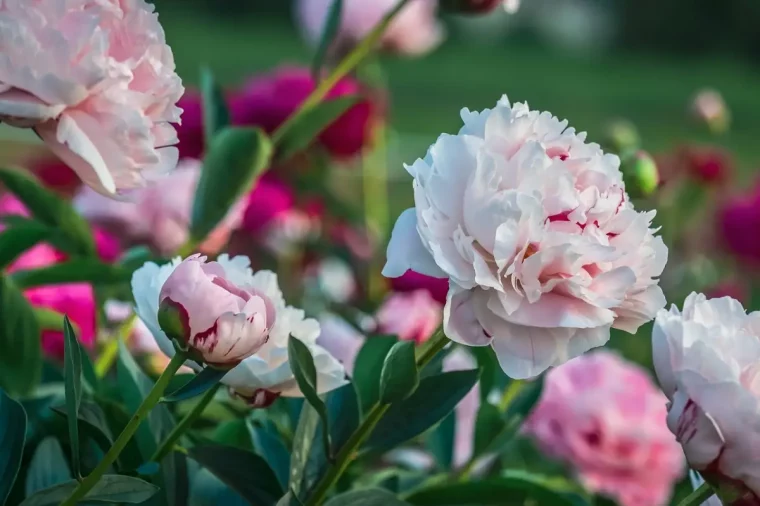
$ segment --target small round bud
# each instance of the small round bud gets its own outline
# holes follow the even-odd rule
[[[626,153],[622,157],[622,163],[621,168],[626,186],[626,190],[631,197],[645,197],[651,195],[657,188],[659,184],[659,174],[656,162],[649,154],[644,151],[639,150]]]
[[[705,89],[698,92],[692,100],[691,109],[693,116],[699,121],[707,125],[711,132],[718,134],[726,132],[729,128],[731,119],[730,112],[722,96],[718,91],[710,89]]]
[[[628,120],[624,119],[617,119],[610,122],[605,129],[605,136],[603,142],[606,150],[616,153],[622,153],[636,149],[640,146],[641,140],[638,130],[634,124]]]

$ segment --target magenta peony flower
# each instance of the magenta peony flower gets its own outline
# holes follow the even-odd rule
[[[74,204],[78,211],[90,221],[113,231],[129,243],[138,243],[147,242],[163,255],[172,255],[188,240],[189,234],[190,216],[194,195],[201,169],[200,161],[192,159],[184,159],[178,166],[176,170],[151,186],[134,190],[128,194],[130,201],[119,201],[107,198],[86,187],[77,194],[74,200]],[[219,251],[226,243],[231,233],[240,223],[244,205],[242,201],[231,208],[226,217],[200,246],[202,252],[211,254]]]
[[[448,279],[423,275],[411,270],[409,270],[401,276],[390,279],[390,284],[393,290],[399,292],[408,292],[423,289],[429,292],[433,298],[443,304],[445,303],[449,287]]]
[[[231,114],[234,124],[258,126],[271,133],[288,118],[315,88],[315,83],[308,68],[282,67],[269,74],[257,77],[230,99]],[[374,105],[371,100],[365,98],[356,104],[321,133],[318,138],[318,143],[334,157],[347,158],[359,154],[371,141],[373,120],[376,113]],[[359,83],[347,77],[338,82],[328,94],[326,100],[361,94],[362,90]]]
[[[417,290],[412,292],[402,293],[395,293],[389,296],[376,313],[377,329],[380,333],[395,335],[401,340],[415,341],[418,345],[430,338],[442,322],[443,314],[443,305],[437,301],[425,290]]]
[[[34,287],[25,291],[25,295],[33,306],[52,310],[68,316],[77,329],[78,338],[88,349],[95,345],[96,333],[96,312],[94,295],[92,287],[89,283],[68,283],[68,284]],[[9,266],[8,272],[40,268],[50,266],[65,260],[66,256],[48,244],[41,243],[26,251]],[[98,253],[102,260],[109,262],[116,260],[121,252],[116,238],[101,230],[95,230],[95,238]],[[43,330],[41,336],[43,351],[47,356],[62,359],[64,351],[64,337],[61,331]],[[0,215],[11,215],[28,216],[28,212],[22,203],[12,195],[7,194],[0,197]]]
[[[747,194],[733,197],[723,204],[717,211],[718,232],[723,241],[726,248],[734,254],[747,261],[760,264],[760,236],[757,232],[760,228],[760,183],[752,191]]]
[[[152,5],[140,0],[103,1],[99,0],[4,0],[0,5],[0,120],[13,126],[33,128],[52,150],[73,169],[86,184],[106,195],[143,185],[149,179],[173,169],[177,161],[177,149],[168,147],[177,142],[176,133],[170,123],[179,123],[181,110],[175,106],[183,91],[181,81],[175,72],[174,59]]]
[[[187,158],[201,159],[205,148],[202,102],[201,94],[197,91],[188,89],[180,99],[177,104],[182,110],[182,123],[176,127],[178,141],[179,159]]]
[[[686,167],[689,175],[700,182],[707,184],[718,185],[729,181],[734,171],[732,157],[726,152],[722,150],[714,148],[695,148],[687,148],[684,153]]]
[[[541,398],[523,428],[533,436],[546,452],[568,462],[588,489],[612,497],[623,506],[663,506],[667,504],[674,484],[684,472],[683,454],[666,423],[666,399],[643,370],[607,351],[594,351],[547,372]]]
[[[394,19],[386,31],[381,41],[382,48],[392,52],[408,55],[422,55],[437,47],[444,38],[444,29],[436,18],[437,0],[412,0]],[[349,49],[366,36],[398,2],[397,0],[344,0],[343,9],[336,45],[342,52]],[[300,0],[297,5],[296,16],[304,37],[312,45],[317,44],[321,37],[332,0]]]

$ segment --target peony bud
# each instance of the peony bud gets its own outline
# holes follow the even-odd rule
[[[622,119],[617,119],[608,124],[605,132],[604,147],[610,151],[616,153],[622,153],[637,149],[640,145],[641,141],[639,133],[636,127],[632,122]]]
[[[729,129],[731,118],[730,112],[722,96],[718,91],[711,89],[703,89],[694,96],[691,106],[691,111],[694,117],[705,124],[714,133],[718,134],[726,132]]]
[[[635,151],[635,152],[627,154],[622,157],[621,169],[626,186],[626,190],[631,197],[645,197],[651,195],[657,188],[659,184],[659,175],[657,165],[653,158],[646,151]]]
[[[158,324],[167,336],[188,347],[194,360],[222,369],[231,369],[264,345],[275,320],[275,312],[273,304],[269,297],[255,289],[236,285],[233,280],[227,278],[224,269],[216,262],[206,263],[206,258],[199,255],[192,255],[179,264],[164,282],[159,297]]]

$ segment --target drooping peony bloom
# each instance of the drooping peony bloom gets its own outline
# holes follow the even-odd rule
[[[674,485],[683,474],[684,463],[681,449],[666,425],[666,399],[643,370],[607,351],[595,351],[571,361],[547,373],[541,398],[524,427],[546,452],[568,462],[588,489],[613,498],[623,506],[663,506],[667,504]]]
[[[421,289],[428,291],[433,298],[443,304],[445,303],[449,287],[448,279],[423,275],[411,270],[409,270],[401,276],[390,279],[390,284],[393,290],[399,292],[406,292]]]
[[[412,56],[422,55],[436,48],[444,38],[444,28],[436,18],[437,0],[412,0],[393,20],[381,39],[382,48],[391,52]],[[347,51],[367,35],[398,2],[394,0],[344,0],[338,35],[334,43],[339,52]],[[299,0],[296,9],[297,21],[305,39],[312,45],[316,45],[321,39],[332,0]]]
[[[757,504],[760,499],[760,363],[760,311],[747,314],[739,302],[728,297],[707,300],[704,295],[693,293],[685,300],[682,313],[674,306],[658,313],[652,335],[654,367],[662,389],[671,401],[668,408],[668,426],[681,444],[690,466],[699,471],[709,481],[728,486],[738,495],[746,495],[746,501],[734,504]]]
[[[88,348],[94,347],[96,337],[96,311],[94,293],[91,285],[87,283],[69,283],[36,287],[25,290],[24,294],[32,306],[51,310],[68,315],[77,332],[78,339]],[[21,254],[8,268],[9,273],[52,266],[66,260],[66,256],[46,243],[40,243]],[[110,262],[115,261],[120,252],[116,238],[96,228],[94,235],[98,254],[103,261]],[[62,359],[64,352],[64,337],[61,331],[43,329],[41,335],[43,352],[48,356]],[[8,193],[0,197],[0,216],[15,215],[28,217],[29,213],[21,201]]]
[[[415,341],[418,345],[430,338],[442,322],[443,306],[437,301],[425,290],[418,290],[412,292],[391,294],[379,309],[376,315],[377,329],[380,333],[395,335],[401,340]]]
[[[241,228],[265,245],[272,252],[279,255],[285,255],[293,251],[319,230],[319,220],[306,211],[296,207],[295,196],[292,189],[285,183],[273,175],[266,173],[257,183],[256,187],[249,195],[243,216]]]
[[[244,360],[229,372],[222,381],[236,395],[255,407],[265,407],[281,395],[288,397],[301,397],[288,361],[287,348],[288,338],[291,334],[306,344],[314,357],[318,375],[317,381],[319,393],[325,393],[346,384],[344,368],[322,348],[316,345],[320,325],[314,320],[305,318],[304,311],[286,305],[278,285],[276,275],[269,271],[251,272],[249,258],[241,256],[230,258],[224,253],[211,265],[227,282],[223,283],[230,288],[232,284],[249,293],[256,293],[259,298],[268,300],[274,315],[273,324],[268,330],[268,339],[255,353]],[[171,342],[158,324],[159,299],[165,282],[175,271],[180,263],[179,257],[171,263],[160,266],[150,262],[133,274],[132,287],[136,302],[136,312],[152,332],[162,352],[171,358],[175,352]],[[198,364],[189,361],[186,365],[198,370]]]
[[[190,217],[195,191],[201,171],[201,162],[193,159],[184,159],[178,166],[176,170],[151,186],[130,192],[128,201],[119,201],[107,198],[85,187],[75,197],[74,204],[78,211],[90,221],[119,234],[127,243],[134,244],[147,242],[163,255],[170,255],[176,252],[189,238]],[[244,205],[242,201],[231,208],[225,218],[200,246],[202,253],[214,254],[224,247],[231,233],[241,222]]]
[[[105,195],[144,185],[146,181],[173,169],[177,162],[176,135],[171,123],[179,122],[181,110],[175,106],[183,91],[181,81],[175,72],[174,59],[152,5],[142,0],[103,1],[99,0],[4,0],[0,5],[0,120],[13,126],[33,128],[51,150],[69,165],[88,186]]]
[[[721,205],[717,212],[718,233],[725,248],[732,253],[744,260],[753,263],[760,263],[760,235],[756,233],[760,226],[760,184],[756,184],[754,188],[746,194],[731,197]]]
[[[598,145],[585,143],[585,137],[549,114],[529,110],[526,104],[511,105],[505,97],[492,109],[480,113],[463,110],[464,126],[457,135],[441,135],[425,157],[406,168],[414,178],[415,208],[404,211],[396,223],[388,249],[388,260],[383,272],[388,277],[400,276],[410,269],[421,274],[449,279],[450,286],[444,314],[444,330],[450,339],[470,346],[492,346],[505,373],[516,378],[529,378],[607,342],[612,327],[633,333],[666,304],[657,280],[667,260],[667,248],[650,227],[655,212],[636,212],[626,195],[617,156],[603,154]]]

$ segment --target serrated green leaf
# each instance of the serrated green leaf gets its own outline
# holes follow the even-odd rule
[[[27,394],[33,391],[39,383],[41,377],[42,367],[41,335],[33,308],[13,281],[7,277],[0,276],[0,335],[0,387],[14,394]]]
[[[277,144],[277,158],[281,161],[286,160],[301,151],[309,147],[319,135],[358,102],[359,98],[355,96],[348,96],[324,101],[317,105],[302,116],[298,121],[291,126]]]
[[[27,418],[24,408],[17,402],[9,397],[4,391],[0,389],[0,506],[4,503],[13,486],[21,464],[25,442],[27,423]]]
[[[211,141],[203,163],[203,167],[194,198],[190,235],[196,243],[200,243],[224,218],[242,196],[248,194],[255,185],[256,181],[269,166],[273,150],[271,141],[263,131],[257,128],[249,128],[227,127],[218,132]]]
[[[415,361],[415,344],[412,340],[395,343],[384,360],[380,378],[380,403],[391,403],[401,401],[411,396],[419,384],[419,373]]]
[[[106,503],[114,503],[139,504],[145,502],[158,492],[159,488],[140,479],[121,475],[104,475],[86,496],[84,500]],[[75,479],[37,492],[23,501],[20,506],[52,506],[57,505],[70,496],[79,484]]]
[[[0,182],[23,203],[36,220],[61,233],[69,240],[65,242],[71,245],[72,249],[69,253],[91,256],[96,255],[95,242],[89,225],[79,213],[73,208],[71,204],[51,191],[45,188],[29,175],[21,172],[4,169],[0,169]]]

